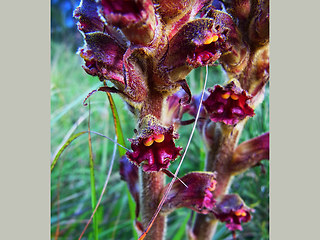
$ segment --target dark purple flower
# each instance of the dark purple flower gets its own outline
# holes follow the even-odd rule
[[[184,75],[186,75],[194,68],[207,65],[213,65],[224,52],[230,51],[231,47],[229,43],[229,38],[235,35],[232,18],[226,13],[216,10],[212,18],[202,18],[191,21],[182,26],[172,38],[169,43],[169,51],[162,67],[168,70],[170,78],[175,79]]]
[[[181,180],[176,180],[173,184],[172,188],[170,191],[161,211],[164,213],[169,213],[176,209],[176,208],[185,207],[189,208],[201,213],[205,214],[212,210],[215,205],[216,200],[213,197],[212,193],[215,189],[216,186],[215,173],[209,172],[191,172],[182,177]],[[163,193],[165,192],[168,186],[168,185],[164,188]],[[180,182],[183,181],[187,186],[187,187]]]
[[[254,211],[253,210],[245,206],[245,205],[242,199],[236,194],[227,194],[229,195],[224,195],[220,201],[217,204],[213,211],[214,214],[216,218],[222,222],[225,222],[228,229],[232,231],[238,230],[242,231],[242,228],[241,223],[250,221],[251,220],[251,216],[250,212]]]
[[[232,125],[236,124],[241,120],[248,116],[254,116],[254,110],[247,104],[248,100],[252,98],[247,95],[246,91],[241,89],[240,87],[237,87],[234,81],[232,81],[224,87],[216,85],[214,89],[209,89],[210,95],[203,103],[205,107],[209,114],[210,119],[215,122],[223,122],[228,125]]]
[[[175,147],[174,139],[178,138],[178,134],[173,132],[173,126],[167,127],[160,125],[156,118],[150,115],[149,116],[144,117],[141,123],[139,129],[138,134],[135,139],[130,139],[132,151],[127,151],[127,156],[129,160],[138,166],[143,165],[143,170],[147,172],[154,171],[159,171],[162,169],[167,169],[171,162],[175,160],[179,156],[182,149],[181,147]]]

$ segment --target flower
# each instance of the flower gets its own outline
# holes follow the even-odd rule
[[[172,161],[173,161],[180,155],[181,147],[176,147],[173,140],[178,138],[178,134],[174,132],[172,126],[168,127],[162,126],[159,122],[155,117],[151,115],[148,115],[142,119],[138,133],[135,139],[130,139],[132,151],[127,151],[127,156],[129,160],[138,166],[143,165],[143,170],[147,172],[154,171],[159,171],[162,169],[167,169]]]
[[[253,210],[245,206],[245,205],[242,199],[236,194],[227,194],[229,195],[224,195],[214,209],[213,212],[216,218],[222,222],[226,222],[226,226],[229,230],[233,231],[238,230],[242,231],[242,228],[241,223],[250,221],[251,220],[251,216],[250,212],[254,211]]]
[[[212,193],[215,189],[217,183],[215,179],[216,174],[211,172],[192,172],[187,174],[180,179],[175,181],[161,210],[164,213],[169,213],[178,208],[182,207],[186,207],[196,211],[203,214],[209,213],[215,205],[216,200],[213,197]],[[164,194],[169,184],[163,189],[162,194]],[[181,181],[185,183],[187,187],[181,183]]]
[[[252,97],[247,95],[246,91],[242,89],[235,84],[235,80],[230,82],[230,83],[223,87],[217,84],[214,89],[209,89],[210,95],[203,103],[205,107],[209,114],[210,119],[215,122],[223,122],[228,125],[232,125],[236,124],[241,120],[248,116],[254,116],[254,110],[249,106],[247,102]]]

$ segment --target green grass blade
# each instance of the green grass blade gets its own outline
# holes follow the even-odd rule
[[[110,93],[107,93],[107,94],[112,112],[113,117],[114,121],[115,129],[116,134],[118,143],[122,145],[122,146],[126,146],[125,143],[123,132],[121,126],[119,117],[118,112],[113,99]],[[126,152],[124,148],[118,147],[120,157],[124,155],[125,155]]]
[[[91,192],[91,203],[92,211],[94,211],[97,203],[96,194],[95,184],[94,169],[94,163],[93,159],[92,146],[90,130],[90,102],[89,104],[89,108],[88,127],[88,135],[89,153],[89,160],[90,174]],[[94,239],[97,240],[98,240],[98,236],[99,232],[98,227],[97,216],[95,215],[94,214],[92,222],[93,224]]]
[[[191,212],[189,212],[182,223],[181,226],[175,235],[172,240],[181,240],[183,237],[186,231],[186,227],[187,223],[190,218]]]
[[[76,139],[80,136],[88,132],[86,131],[82,131],[84,132],[81,132],[71,136],[66,142],[60,149],[54,158],[53,162],[51,164],[51,173],[61,155],[66,148],[70,145],[72,141]]]

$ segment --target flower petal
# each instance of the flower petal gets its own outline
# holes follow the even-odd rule
[[[81,2],[79,6],[75,9],[74,13],[74,17],[78,19],[79,20],[78,25],[78,29],[83,32],[85,33],[99,31],[103,31],[104,26],[104,22],[101,19],[98,13],[98,4],[93,0],[81,0]]]
[[[212,193],[214,191],[216,183],[215,178],[215,173],[209,172],[191,172],[182,177],[181,181],[177,180],[173,183],[173,185],[163,206],[161,211],[164,213],[169,213],[173,211],[178,208],[185,207],[192,209],[196,211],[204,214],[209,212],[213,208],[215,204],[215,200]],[[163,189],[162,194],[164,194],[169,184]],[[182,180],[188,187],[184,186],[181,182]]]
[[[169,72],[171,79],[174,81],[182,79],[194,68],[207,65],[213,65],[216,60],[224,53],[230,51],[231,46],[228,42],[230,35],[234,34],[233,22],[231,18],[228,14],[218,11],[217,12],[214,19],[206,18],[198,19],[185,24],[169,42],[169,50],[166,58],[163,64],[166,71]]]
[[[156,27],[156,19],[153,4],[151,0],[140,0],[136,1],[120,0],[101,0],[102,9],[101,14],[106,18],[108,23],[120,28],[129,40],[135,44],[140,44],[146,46],[153,40]]]
[[[107,79],[115,80],[118,85],[120,84],[124,86],[123,67],[123,61],[122,59],[125,52],[125,47],[119,44],[110,36],[106,34],[98,32],[85,34],[85,40],[86,44],[83,48],[79,49],[79,53],[81,57],[85,60],[84,70],[90,75],[97,76]]]
[[[254,166],[260,162],[260,161],[265,159],[269,159],[269,132],[244,142],[239,145],[236,149],[233,154],[232,161],[230,165],[230,170],[234,172],[244,171],[249,168]]]
[[[138,166],[140,166],[143,162],[143,170],[147,172],[156,171],[160,171],[161,169],[165,169],[169,167],[170,163],[176,159],[180,155],[181,147],[176,147],[173,139],[178,138],[178,134],[174,133],[172,126],[168,127],[162,126],[156,118],[150,115],[147,115],[142,119],[137,136],[133,139],[130,139],[132,151],[128,151],[127,154],[128,159]]]
[[[156,1],[159,6],[157,11],[165,23],[165,27],[170,30],[169,39],[187,22],[195,17],[195,16],[208,0],[160,0]]]

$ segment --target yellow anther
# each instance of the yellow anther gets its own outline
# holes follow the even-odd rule
[[[205,38],[204,44],[209,44],[213,42],[215,42],[220,38],[216,35],[213,35],[209,36],[206,40]]]
[[[213,191],[215,190],[217,182],[215,181],[213,182],[212,182],[208,189],[208,190],[212,192]]]
[[[237,95],[233,94],[232,93],[231,98],[234,100],[238,100],[239,98]]]
[[[159,143],[163,142],[165,137],[164,136],[163,134],[159,134],[159,135],[154,136],[154,138],[153,138],[155,142]]]
[[[235,211],[235,215],[239,217],[240,216],[245,217],[246,216],[246,212],[242,209],[239,209]]]
[[[220,96],[224,99],[228,99],[230,97],[230,93],[228,92],[225,93]]]
[[[153,137],[150,137],[146,139],[143,141],[143,143],[146,147],[147,145],[147,147],[152,145],[154,141],[152,138]]]

